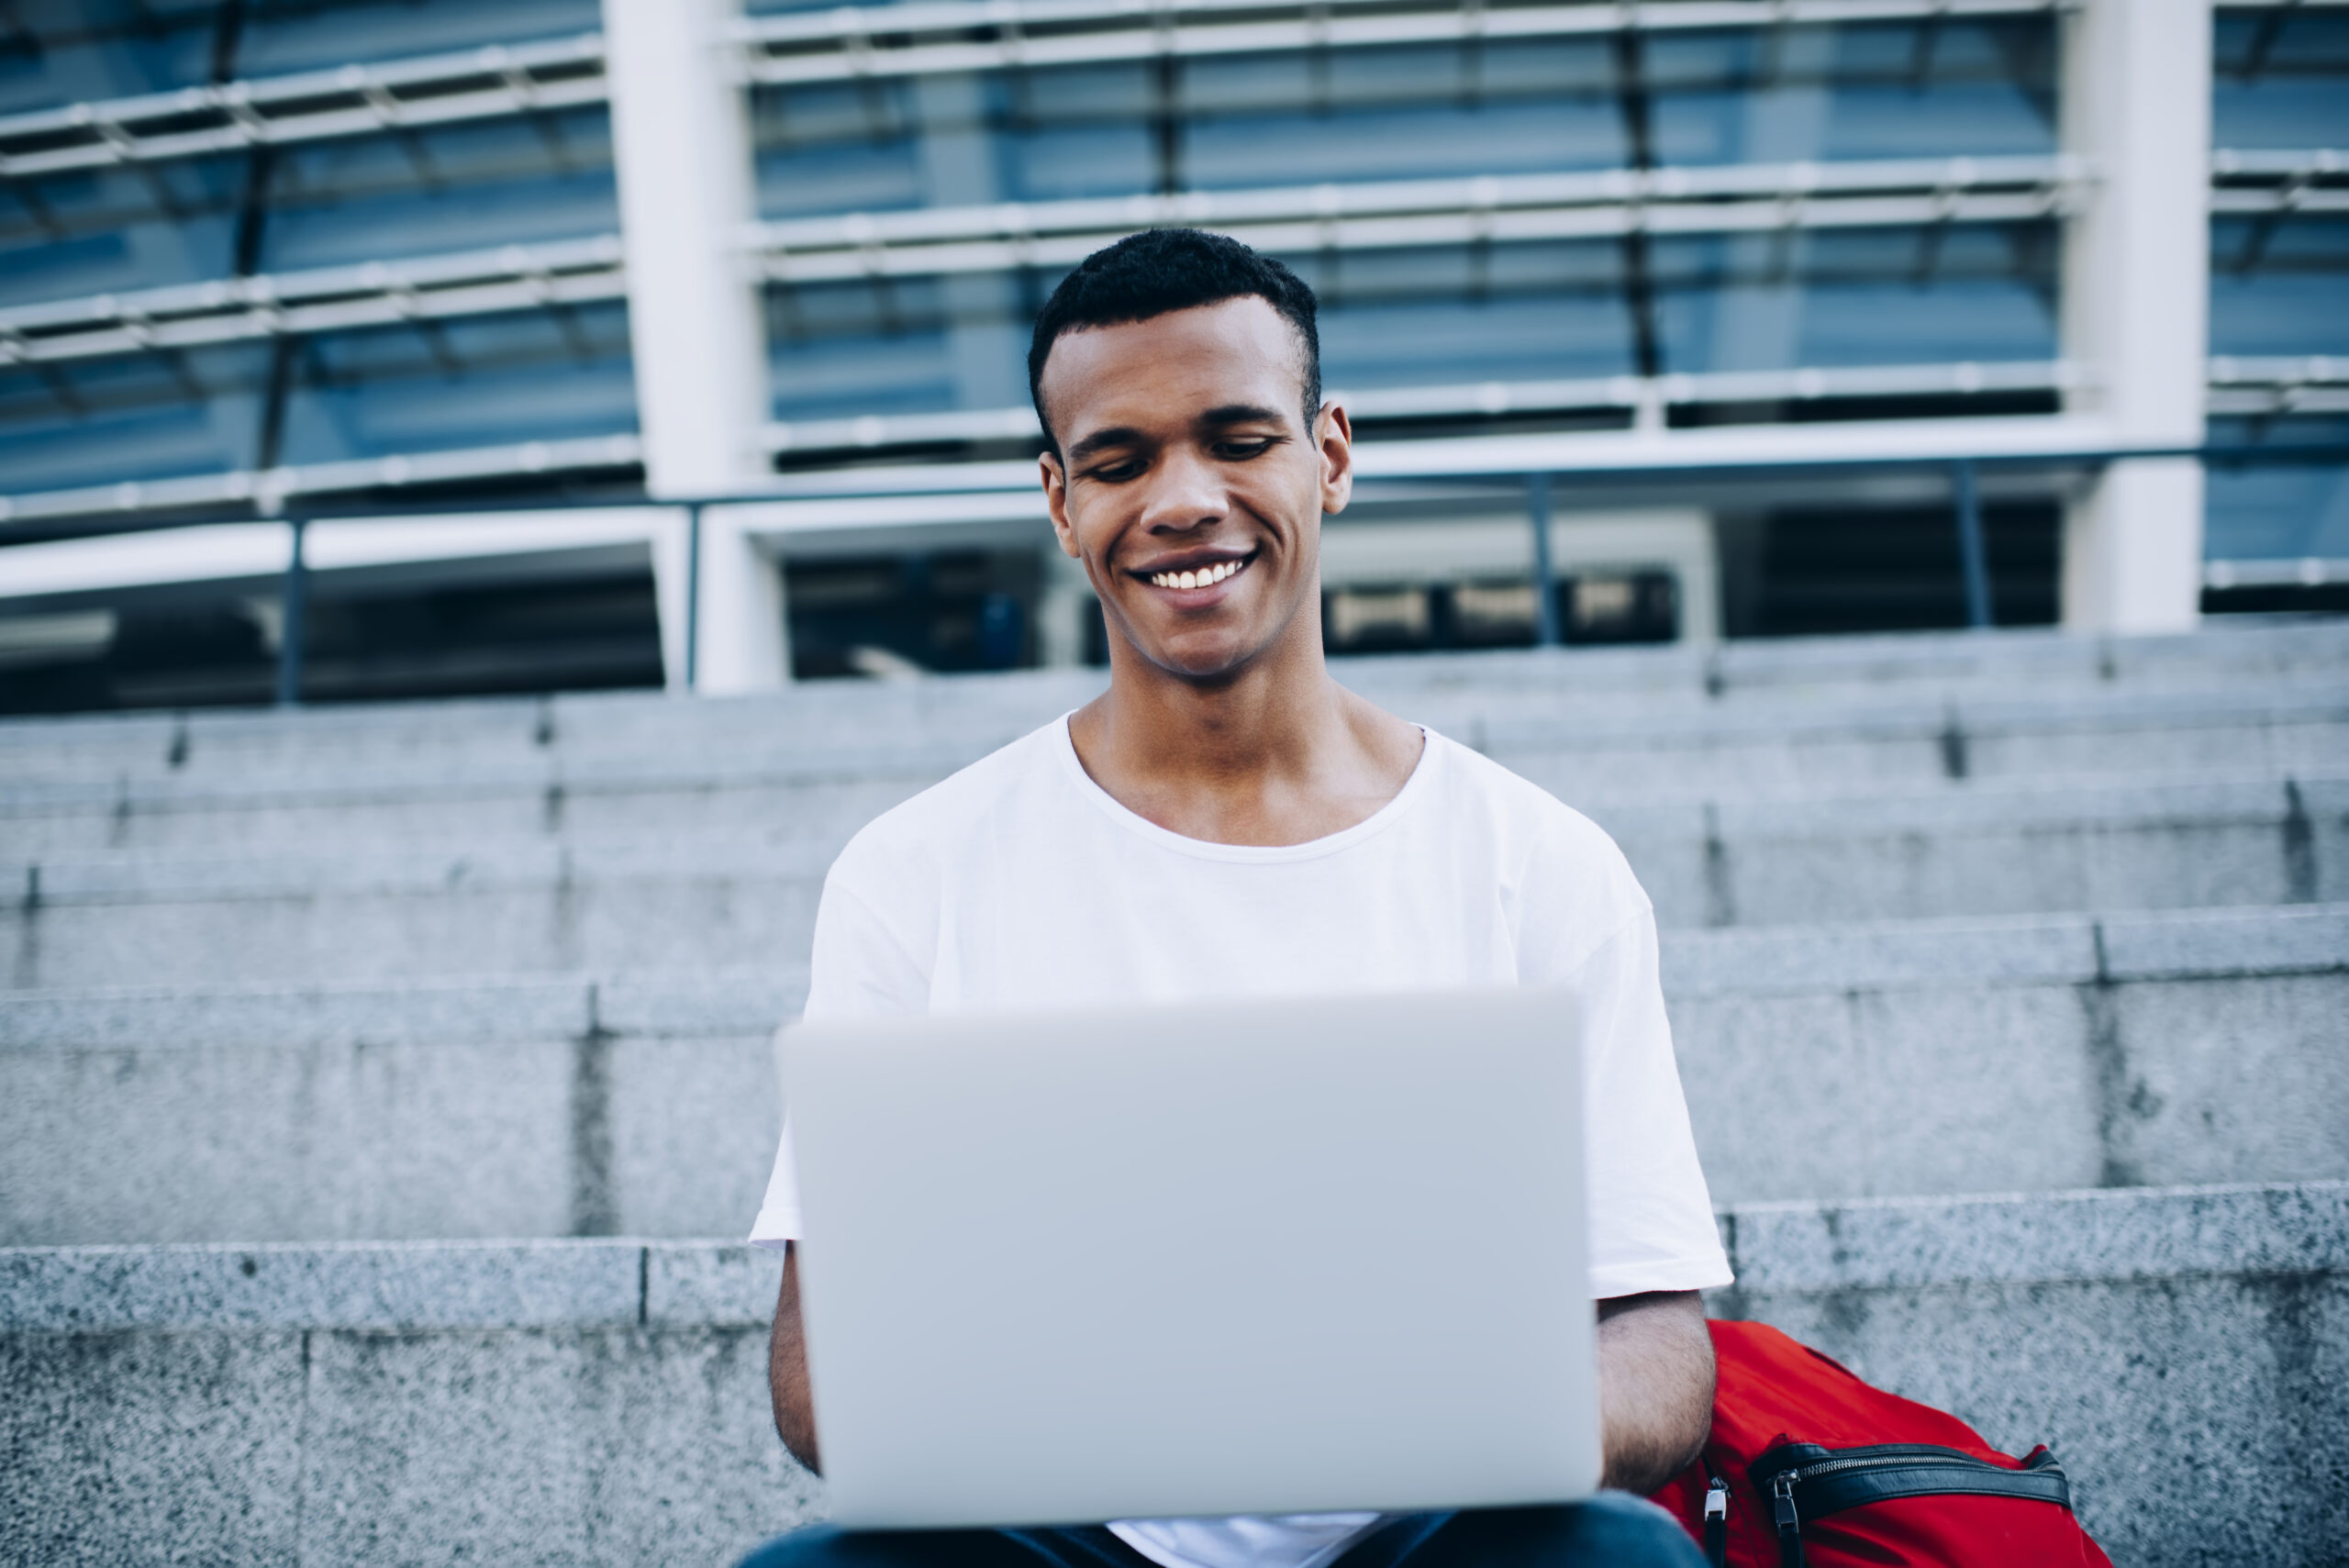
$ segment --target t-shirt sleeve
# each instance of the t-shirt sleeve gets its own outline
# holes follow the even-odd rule
[[[1653,918],[1642,896],[1635,912],[1564,978],[1574,992],[1584,1061],[1586,1176],[1592,1291],[1600,1299],[1656,1291],[1688,1291],[1726,1285],[1732,1277],[1720,1238],[1690,1127],[1660,985],[1657,940]]]
[[[809,990],[804,1016],[810,1019],[871,1017],[927,1010],[930,986],[927,970],[865,896],[857,892],[837,865],[827,882],[818,906],[811,956]],[[776,1250],[800,1236],[802,1229],[788,1107],[765,1195],[749,1239],[751,1245]]]

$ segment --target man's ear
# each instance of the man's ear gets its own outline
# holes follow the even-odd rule
[[[1039,455],[1041,480],[1057,541],[1063,553],[1072,559],[1082,559],[1068,516],[1066,477],[1062,461],[1056,452],[1048,450]]]
[[[1320,467],[1320,511],[1331,516],[1343,511],[1350,499],[1353,475],[1350,418],[1341,402],[1326,402],[1316,421],[1314,434]]]

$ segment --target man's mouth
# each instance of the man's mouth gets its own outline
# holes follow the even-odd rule
[[[1208,587],[1228,580],[1245,569],[1255,558],[1252,554],[1246,557],[1205,562],[1188,568],[1166,570],[1149,574],[1145,578],[1152,585],[1164,589],[1187,590]]]

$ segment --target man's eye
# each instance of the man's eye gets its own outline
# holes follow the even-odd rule
[[[1126,460],[1097,466],[1086,471],[1086,477],[1097,481],[1109,483],[1122,483],[1137,477],[1143,472],[1143,465],[1136,461]]]
[[[1275,438],[1243,438],[1217,443],[1218,456],[1232,460],[1246,460],[1261,455],[1276,443]]]

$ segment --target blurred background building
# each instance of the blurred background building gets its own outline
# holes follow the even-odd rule
[[[0,25],[0,711],[629,686],[752,691],[796,679],[1098,662],[1099,616],[1043,529],[1021,359],[1032,313],[1069,264],[1135,228],[1179,222],[1226,230],[1287,260],[1321,292],[1326,378],[1366,439],[1360,504],[1328,530],[1328,637],[1338,650],[1686,639],[1987,624],[2176,630],[2205,613],[2349,606],[2349,6],[2163,0],[946,0],[853,6],[623,0],[17,0]]]

